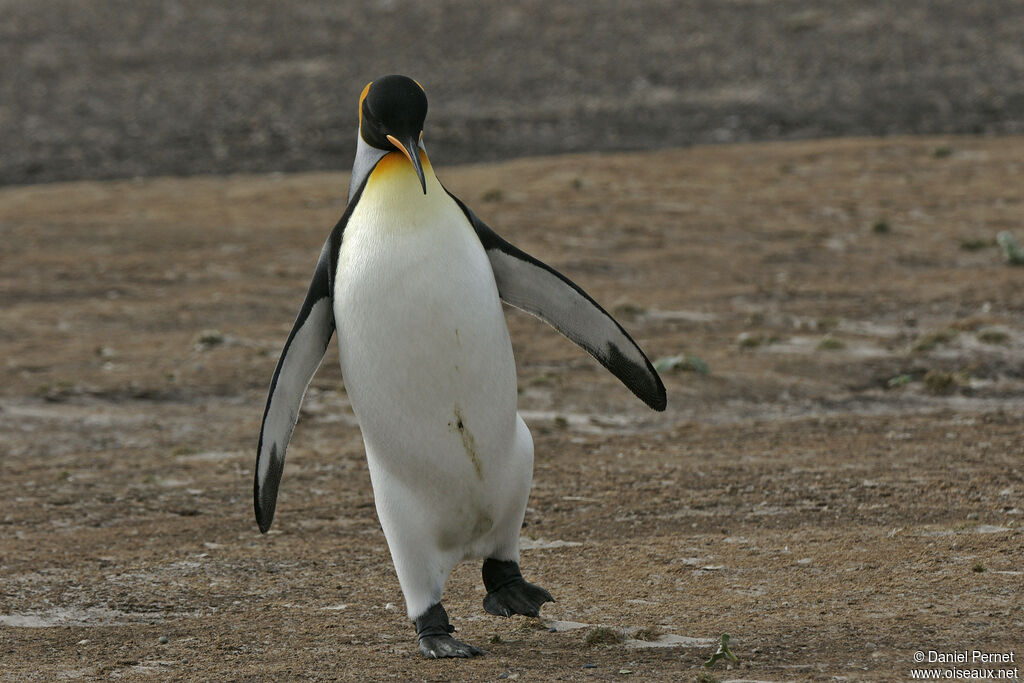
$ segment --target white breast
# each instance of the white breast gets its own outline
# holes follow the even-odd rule
[[[413,172],[392,164],[373,173],[344,231],[335,286],[335,313],[344,381],[365,440],[371,468],[414,488],[451,492],[452,482],[462,482],[469,493],[479,488],[481,494],[501,474],[514,446],[516,423],[516,374],[510,341],[489,261],[467,218],[428,169],[428,192],[424,196]]]

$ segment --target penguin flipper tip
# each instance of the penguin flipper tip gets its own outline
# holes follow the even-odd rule
[[[260,476],[260,469],[258,465],[254,481],[254,510],[256,519],[260,532],[264,534],[268,532],[272,524],[276,507],[276,501],[284,467],[284,458],[278,454],[277,443],[272,443],[266,455],[267,461],[266,470],[263,477]]]

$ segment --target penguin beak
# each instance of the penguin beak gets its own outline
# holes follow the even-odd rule
[[[425,177],[419,155],[419,148],[418,141],[415,136],[411,136],[403,142],[391,135],[386,135],[387,139],[407,157],[415,169],[425,196],[426,192]]]

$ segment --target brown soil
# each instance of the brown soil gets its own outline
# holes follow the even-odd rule
[[[521,406],[538,444],[535,483],[525,524],[524,572],[555,595],[541,622],[484,615],[478,563],[462,563],[449,579],[445,602],[462,638],[490,652],[473,661],[425,661],[419,656],[375,512],[361,444],[332,351],[309,392],[291,447],[274,530],[261,537],[250,510],[254,448],[268,380],[327,231],[343,209],[344,175],[321,174],[31,186],[0,191],[0,373],[0,677],[11,680],[66,678],[440,680],[691,680],[724,632],[741,664],[711,669],[714,679],[894,680],[908,677],[915,650],[1023,651],[1021,514],[1024,507],[1024,269],[1005,265],[993,237],[1003,229],[1024,238],[1021,184],[1024,137],[830,141],[749,145],[609,156],[575,156],[440,170],[443,180],[504,236],[569,275],[614,311],[654,359],[690,353],[711,371],[666,371],[670,409],[654,414],[571,343],[525,314],[508,315],[520,370]]]

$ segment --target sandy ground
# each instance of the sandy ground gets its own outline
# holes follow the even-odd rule
[[[1020,189],[1024,139],[907,138],[707,147],[642,154],[572,156],[440,169],[442,179],[504,236],[573,277],[618,316],[654,359],[684,354],[686,367],[664,373],[670,408],[653,414],[575,346],[530,317],[510,311],[524,413],[538,444],[535,483],[523,531],[525,574],[557,597],[539,621],[486,616],[477,562],[458,566],[444,598],[460,637],[489,651],[475,661],[425,661],[419,656],[375,512],[360,440],[332,351],[313,383],[294,436],[273,531],[261,537],[251,511],[251,470],[265,390],[323,240],[343,208],[344,174],[315,174],[80,183],[0,189],[0,453],[0,678],[7,680],[99,679],[222,680],[904,680],[918,651],[982,650],[1024,656],[1021,513],[1024,508],[1024,269],[1005,265],[993,237],[1003,229],[1024,238]],[[700,670],[724,632],[741,663]],[[618,642],[596,644],[602,624]]]

